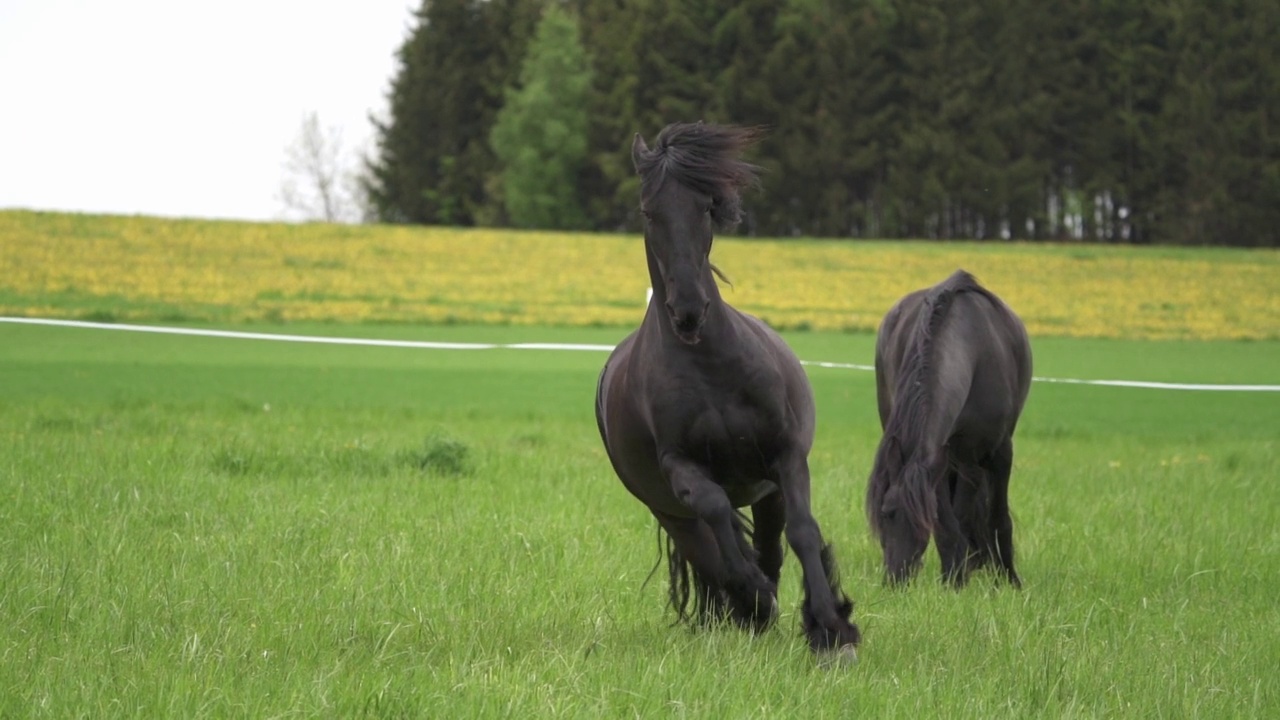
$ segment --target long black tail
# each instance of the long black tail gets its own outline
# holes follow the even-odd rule
[[[676,623],[693,622],[702,625],[715,623],[728,617],[729,601],[725,588],[698,572],[680,550],[672,538],[668,535],[665,540],[669,583],[668,590],[668,601],[676,616]],[[740,510],[736,510],[732,520],[741,550],[754,561],[757,554],[752,545],[753,527],[749,518]],[[664,533],[659,525],[658,532],[660,544]],[[690,603],[693,599],[693,612],[690,614]]]

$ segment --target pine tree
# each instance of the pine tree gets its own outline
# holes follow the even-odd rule
[[[377,123],[377,156],[368,160],[366,189],[379,219],[388,222],[472,225],[483,214],[487,200],[485,181],[497,164],[486,140],[503,98],[503,89],[512,83],[538,10],[538,0],[425,0],[417,15],[417,25],[399,52],[399,65],[389,96],[389,118]]]
[[[1173,25],[1169,38],[1174,72],[1155,126],[1170,159],[1165,175],[1175,181],[1164,186],[1155,206],[1153,232],[1159,242],[1276,246],[1280,239],[1280,137],[1273,128],[1280,111],[1280,57],[1274,38],[1280,27],[1280,7],[1263,0],[1234,0],[1211,7],[1187,1],[1172,3]]]

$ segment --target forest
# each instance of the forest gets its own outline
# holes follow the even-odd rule
[[[635,132],[650,140],[668,123],[701,121],[763,126],[768,133],[748,158],[761,167],[761,187],[744,197],[744,236],[786,237],[969,239],[1280,247],[1280,4],[1272,0],[1066,0],[1054,3],[997,0],[423,0],[400,54],[363,180],[375,220],[397,223],[622,231],[639,229],[638,186],[628,150]]]

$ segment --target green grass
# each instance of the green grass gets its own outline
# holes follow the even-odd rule
[[[834,672],[817,669],[798,633],[798,574],[793,557],[783,567],[781,623],[759,638],[728,629],[696,633],[669,624],[663,577],[643,583],[657,556],[652,521],[612,475],[594,427],[591,402],[602,353],[420,350],[303,345],[0,324],[0,717],[532,717],[1280,717],[1280,605],[1280,394],[1200,393],[1036,384],[1021,426],[1011,499],[1024,591],[1010,591],[984,575],[959,594],[938,586],[932,552],[922,577],[904,592],[884,589],[860,500],[878,434],[871,373],[810,367],[819,405],[819,434],[812,459],[815,513],[836,547],[866,640],[858,666]],[[1037,340],[1037,375],[1277,384],[1278,342],[1197,343]],[[286,332],[471,341],[615,342],[619,330],[309,326]],[[789,334],[801,358],[866,363],[872,358],[870,335]]]

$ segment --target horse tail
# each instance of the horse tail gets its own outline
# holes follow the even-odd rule
[[[671,608],[675,611],[677,624],[689,620],[688,608],[691,591],[690,577],[691,571],[691,564],[680,551],[672,538],[668,535],[666,539],[666,551],[669,580],[668,593],[668,601]]]
[[[712,623],[726,617],[729,602],[726,589],[716,580],[699,571],[681,550],[679,545],[670,534],[666,534],[665,549],[668,573],[668,603],[676,615],[676,624],[692,621],[702,624]],[[741,510],[735,510],[732,521],[739,545],[748,558],[754,561],[757,554],[751,544],[753,528],[749,519]],[[663,532],[659,524],[658,531],[660,552]],[[691,598],[693,602],[692,612],[690,606]]]

